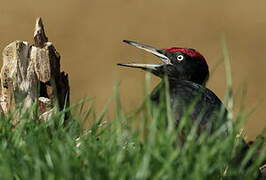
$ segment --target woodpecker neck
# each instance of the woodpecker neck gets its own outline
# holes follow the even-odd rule
[[[203,87],[205,85],[198,84],[194,82],[186,80],[180,79],[171,79],[165,78],[161,80],[161,81],[153,90],[150,96],[152,102],[156,103],[157,104],[163,99],[165,98],[165,92],[167,89],[170,96],[171,97],[178,95],[177,90],[178,88],[180,93],[180,89],[184,89],[184,92],[188,90],[189,91],[190,91],[192,86],[193,87],[196,89],[199,87]],[[186,89],[186,86],[187,88],[189,84],[190,89]],[[182,96],[182,93],[179,95]]]
[[[159,83],[153,90],[150,97],[153,102],[158,103],[160,102],[158,101],[160,101],[162,97],[166,97],[163,95],[165,94],[165,90],[167,90],[168,88],[169,94],[174,91],[175,87],[181,82],[187,81],[185,80],[169,79],[166,77],[163,79],[159,82]],[[189,82],[188,80],[187,82]]]

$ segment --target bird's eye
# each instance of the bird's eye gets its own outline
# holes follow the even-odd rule
[[[184,58],[184,56],[182,55],[178,55],[177,58],[178,61],[182,61]]]

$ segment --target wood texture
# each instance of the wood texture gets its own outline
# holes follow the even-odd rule
[[[56,110],[63,110],[64,108],[69,106],[69,98],[70,90],[69,86],[68,75],[60,70],[60,55],[52,43],[47,41],[48,39],[45,34],[43,23],[41,18],[37,18],[34,34],[34,44],[30,45],[28,42],[18,41],[13,42],[6,46],[3,51],[3,65],[1,71],[1,92],[0,111],[5,114],[11,111],[15,108],[20,107],[24,112],[36,102],[38,104],[40,118],[45,120]],[[64,117],[68,117],[68,113],[67,115]]]

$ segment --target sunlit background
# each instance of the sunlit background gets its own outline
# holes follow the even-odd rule
[[[246,126],[249,138],[253,138],[263,129],[266,124],[265,118],[266,62],[266,1],[262,0],[253,1],[243,0],[232,1],[228,0],[221,1],[207,0],[203,1],[193,0],[99,0],[46,0],[6,1],[2,0],[0,8],[0,45],[1,49],[13,40],[24,40],[32,42],[33,30],[36,17],[43,17],[47,36],[55,45],[62,57],[61,62],[63,70],[69,73],[71,89],[71,102],[74,103],[86,96],[96,97],[96,108],[98,112],[113,94],[113,87],[116,81],[121,81],[120,87],[123,107],[126,111],[130,111],[140,104],[143,95],[144,73],[138,70],[116,67],[117,62],[132,62],[155,63],[159,61],[156,57],[122,43],[123,39],[133,40],[161,48],[177,46],[182,47],[191,47],[197,49],[206,57],[211,70],[217,69],[211,75],[208,86],[222,99],[225,91],[225,79],[224,66],[222,60],[221,37],[223,33],[226,35],[227,43],[232,60],[232,65],[234,89],[238,106],[243,101],[247,111],[257,108],[250,118]],[[159,79],[153,78],[153,87]],[[246,95],[241,98],[241,92],[246,91]]]

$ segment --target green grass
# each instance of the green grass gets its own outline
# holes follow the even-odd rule
[[[258,168],[265,156],[265,147],[261,148],[261,154],[255,151],[262,146],[260,140],[252,146],[246,156],[237,161],[235,160],[239,155],[239,151],[242,147],[240,132],[244,119],[244,114],[237,115],[228,136],[224,136],[223,131],[219,129],[211,135],[204,133],[197,135],[195,125],[191,124],[187,118],[183,118],[178,128],[168,126],[172,119],[168,105],[163,105],[157,108],[153,107],[147,97],[141,106],[133,113],[125,114],[122,110],[117,90],[114,100],[116,104],[116,115],[111,122],[105,123],[106,107],[100,115],[96,115],[90,107],[86,113],[79,114],[77,110],[80,106],[70,108],[73,114],[64,127],[64,115],[61,111],[53,115],[48,121],[41,123],[36,120],[33,115],[36,107],[20,115],[20,122],[15,129],[9,122],[14,116],[2,116],[0,120],[0,173],[1,179],[125,179],[220,179],[254,179],[258,173]],[[80,127],[86,117],[93,122],[90,129],[85,131]],[[185,142],[182,146],[177,136],[186,132]],[[246,167],[252,157],[257,153],[251,165]]]

